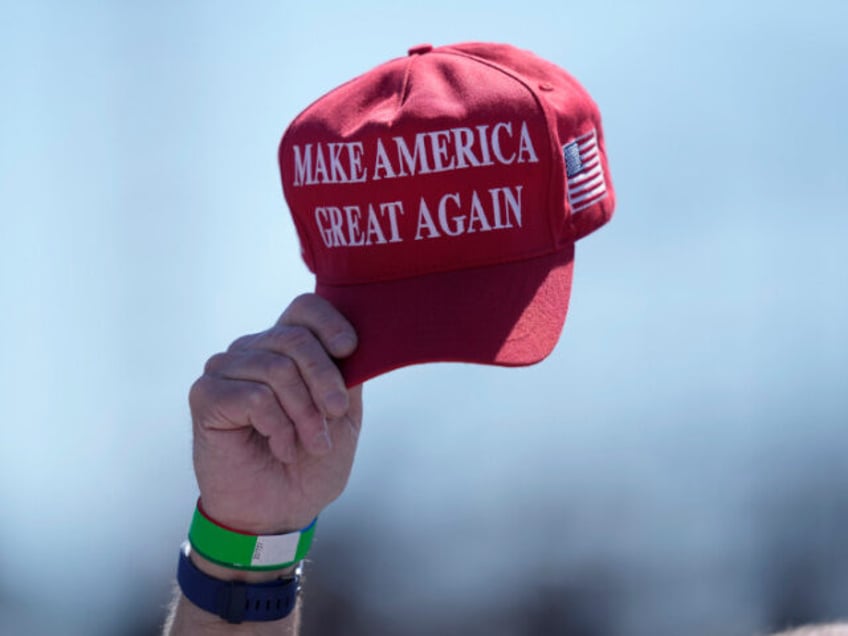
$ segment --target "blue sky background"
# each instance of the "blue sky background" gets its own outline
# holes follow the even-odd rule
[[[838,0],[805,2],[429,2],[418,5],[373,0],[354,3],[0,2],[0,410],[3,420],[0,452],[0,632],[51,633],[57,620],[66,634],[108,634],[138,606],[155,613],[165,597],[196,494],[191,467],[187,391],[206,358],[239,335],[267,328],[294,295],[312,288],[281,193],[275,150],[288,121],[320,94],[421,42],[504,41],[532,50],[576,74],[601,106],[618,206],[613,222],[578,245],[571,309],[561,341],[547,362],[521,370],[438,364],[401,370],[370,383],[360,456],[347,494],[324,515],[322,531],[343,541],[342,528],[377,529],[383,537],[372,605],[413,608],[416,589],[401,572],[437,573],[435,561],[462,563],[440,593],[472,608],[499,591],[500,558],[521,531],[539,548],[524,559],[574,573],[597,561],[661,573],[655,590],[625,595],[614,627],[622,633],[667,633],[679,617],[730,633],[766,625],[750,580],[777,518],[814,492],[834,495],[814,511],[825,540],[833,528],[820,515],[844,504],[848,358],[848,161],[848,7]],[[45,614],[33,600],[46,575],[66,590]],[[671,588],[681,595],[674,611],[647,611]]]

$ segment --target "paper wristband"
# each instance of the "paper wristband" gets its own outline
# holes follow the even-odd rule
[[[189,541],[193,549],[206,559],[227,567],[246,570],[265,570],[280,569],[292,566],[305,558],[312,543],[317,517],[304,529],[291,533],[276,535],[253,535],[236,532],[219,525],[205,515],[198,501],[189,532]]]

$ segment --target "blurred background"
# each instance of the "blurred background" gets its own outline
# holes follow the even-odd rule
[[[559,346],[546,362],[524,370],[437,364],[400,370],[368,384],[364,434],[349,489],[322,517],[307,582],[305,635],[447,634],[608,636],[751,635],[803,623],[848,618],[848,215],[848,5],[841,0],[676,2],[388,2],[56,2],[0,2],[0,431],[0,631],[3,635],[146,636],[158,635],[171,594],[177,556],[196,498],[186,394],[206,359],[238,336],[267,328],[295,294],[312,289],[281,192],[275,156],[279,137],[295,115],[326,90],[422,42],[501,41],[530,49],[575,73],[601,106],[618,206],[614,222],[579,243],[570,313]]]

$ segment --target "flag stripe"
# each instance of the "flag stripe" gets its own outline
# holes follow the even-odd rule
[[[585,153],[581,153],[581,157],[584,163],[590,159],[595,157],[599,154],[596,146],[589,151]]]
[[[587,191],[585,190],[590,190],[601,184],[605,186],[603,176],[598,174],[596,178],[587,181],[583,183],[576,187],[570,188],[570,193],[573,200],[578,194]]]
[[[569,186],[574,185],[578,185],[582,182],[589,178],[593,177],[597,174],[601,173],[602,169],[599,162],[596,163],[586,168],[587,172],[583,173],[578,176],[568,179]]]
[[[605,198],[607,197],[607,192],[605,191],[597,197],[584,204],[577,206],[573,208],[573,212],[579,212],[594,205]]]
[[[600,183],[598,187],[586,193],[576,197],[572,199],[572,203],[579,203],[593,197],[606,191],[606,187],[604,183]]]

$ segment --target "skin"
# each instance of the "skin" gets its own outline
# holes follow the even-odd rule
[[[212,356],[189,393],[194,435],[194,467],[204,507],[210,516],[228,526],[256,534],[275,534],[301,529],[342,493],[347,483],[354,458],[362,421],[362,386],[347,388],[333,359],[349,356],[357,346],[355,330],[328,302],[309,293],[295,299],[269,330],[237,339],[225,352]],[[231,625],[199,609],[178,593],[164,631],[164,636],[242,636],[296,636],[299,631],[299,606],[288,618],[274,622]],[[292,571],[248,572],[233,570],[208,562],[194,552],[191,557],[196,566],[210,575],[223,580],[263,581],[292,576]],[[847,624],[800,627],[774,636],[848,636]]]
[[[192,386],[189,397],[193,424],[193,463],[204,508],[216,522],[253,534],[277,534],[302,529],[343,492],[350,475],[362,422],[362,386],[347,388],[333,359],[349,356],[358,345],[354,329],[340,313],[321,297],[309,293],[295,299],[269,330],[239,338],[224,352],[210,357],[203,374]],[[164,634],[296,634],[298,611],[282,621],[232,626],[198,609],[179,594]],[[193,553],[190,557],[198,567],[216,578],[259,582],[292,574],[286,571],[253,573],[231,570],[212,564]]]

